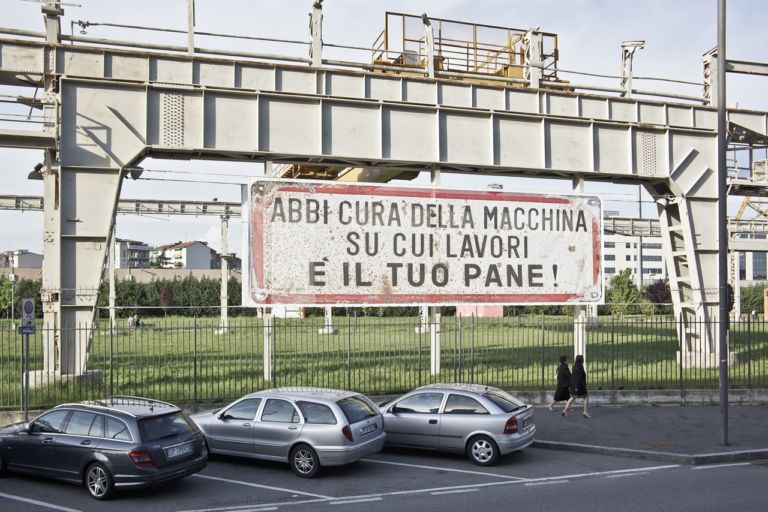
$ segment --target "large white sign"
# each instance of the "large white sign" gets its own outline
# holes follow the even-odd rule
[[[499,304],[578,304],[603,302],[601,259],[602,219],[601,200],[596,196],[532,194],[508,192],[395,187],[383,185],[257,179],[249,185],[249,257],[247,291],[249,305],[295,304],[308,305]]]

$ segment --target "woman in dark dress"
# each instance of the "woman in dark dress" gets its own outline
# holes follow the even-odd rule
[[[571,372],[568,366],[567,359],[568,359],[566,355],[562,355],[559,359],[560,363],[557,369],[556,377],[557,379],[557,384],[553,399],[549,404],[549,410],[554,412],[554,406],[556,402],[563,401],[567,401],[570,397],[569,389],[571,378]]]
[[[574,362],[571,380],[571,387],[570,391],[571,395],[562,412],[562,416],[566,416],[575,398],[582,398],[584,402],[582,415],[586,418],[590,418],[591,417],[588,412],[588,393],[586,383],[586,373],[584,367],[584,359],[582,355],[578,355]]]

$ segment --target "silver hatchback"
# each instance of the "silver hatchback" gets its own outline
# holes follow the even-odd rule
[[[434,384],[418,388],[395,400],[381,406],[388,445],[404,446],[465,453],[475,464],[486,466],[494,465],[500,456],[527,447],[533,442],[536,429],[533,417],[533,408],[498,388],[471,384]]]
[[[203,432],[211,453],[232,455],[288,462],[299,477],[313,478],[322,466],[344,465],[381,450],[385,440],[382,417],[375,405],[365,396],[353,392],[320,388],[299,388],[295,387],[267,390],[249,394],[216,411],[192,415],[191,418]]]

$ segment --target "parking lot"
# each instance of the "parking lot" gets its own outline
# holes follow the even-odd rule
[[[156,489],[120,493],[106,506],[112,511],[206,511],[320,510],[324,507],[373,510],[380,509],[410,510],[416,500],[423,509],[461,509],[463,500],[477,501],[491,495],[511,496],[543,487],[579,480],[609,480],[658,472],[672,471],[681,467],[656,462],[552,450],[531,448],[503,457],[498,465],[488,468],[476,466],[462,456],[389,449],[349,466],[325,468],[318,478],[307,480],[296,477],[286,464],[214,456],[205,470],[198,474]],[[18,510],[103,511],[105,505],[90,498],[82,489],[69,484],[14,475],[0,480],[0,510]]]

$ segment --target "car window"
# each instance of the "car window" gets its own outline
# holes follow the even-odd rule
[[[64,432],[67,434],[86,436],[89,434],[93,423],[97,415],[94,413],[83,411],[74,411],[71,416],[65,428]]]
[[[106,419],[105,438],[126,441],[131,441],[132,439],[130,432],[126,424],[123,422],[114,418],[108,417]]]
[[[195,431],[189,422],[181,412],[177,412],[168,414],[141,419],[139,422],[139,429],[142,439],[146,442],[173,437],[180,434],[184,434]]]
[[[438,412],[443,398],[443,393],[417,393],[401,400],[395,404],[393,412],[406,413],[421,413],[426,414]]]
[[[292,404],[284,400],[272,399],[267,399],[262,415],[261,420],[268,422],[295,423],[299,423],[299,418],[298,413]]]
[[[260,398],[251,398],[242,400],[225,411],[221,419],[229,419],[250,421],[254,419],[262,399]]]
[[[525,407],[525,404],[506,393],[501,391],[490,391],[483,394],[483,396],[487,398],[493,402],[505,412],[511,412],[522,407]]]
[[[489,414],[487,410],[476,400],[474,398],[463,395],[449,394],[444,410],[444,413],[449,414]]]
[[[64,420],[70,412],[69,410],[56,410],[43,415],[35,420],[33,426],[33,431],[49,433],[61,433],[61,428]]]
[[[352,396],[338,401],[337,404],[341,409],[350,425],[378,415],[379,413],[369,401],[359,396]]]
[[[90,428],[88,435],[92,437],[100,437],[98,438],[104,437],[104,431],[103,433],[104,423],[104,416],[100,414],[97,414],[95,419]]]
[[[336,424],[337,420],[332,410],[328,406],[319,403],[302,401],[297,401],[296,403],[305,419],[306,424]]]

